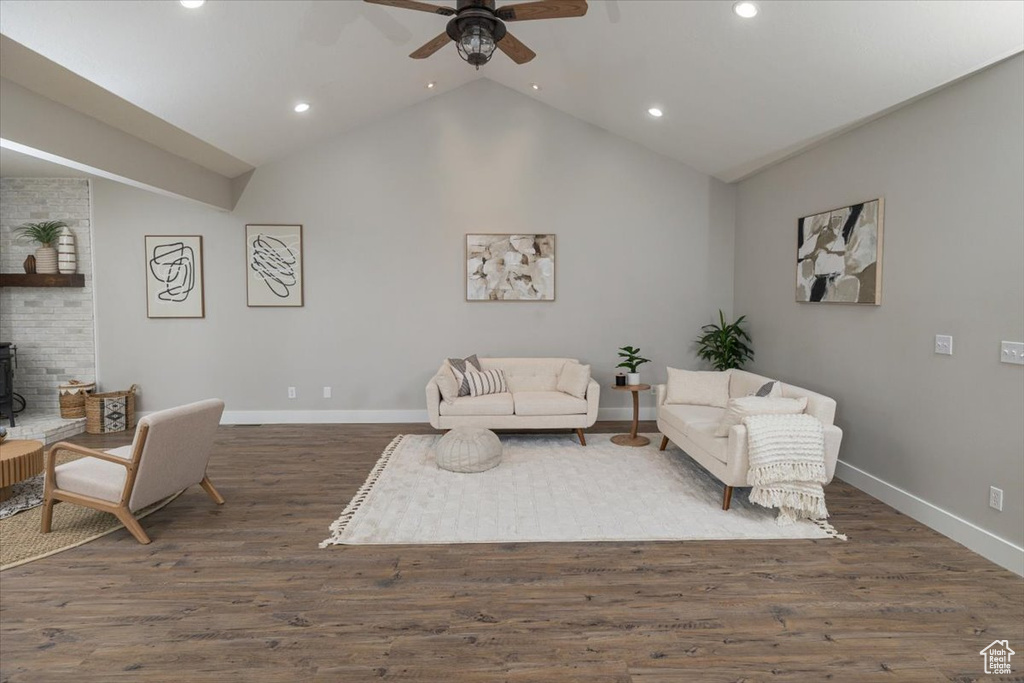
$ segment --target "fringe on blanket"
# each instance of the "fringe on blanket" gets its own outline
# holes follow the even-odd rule
[[[382,474],[394,452],[403,439],[404,435],[399,435],[388,445],[363,484],[338,518],[328,527],[331,532],[330,537],[319,543],[319,548],[324,549],[331,545],[342,544],[341,536],[348,524],[365,501]]]
[[[817,493],[810,486],[805,490],[795,490],[795,486],[790,482],[785,486],[755,486],[751,491],[749,498],[751,502],[770,508],[774,507],[780,509],[776,521],[779,526],[788,526],[801,518],[821,519],[829,517],[823,494],[819,485]]]
[[[748,485],[755,486],[762,486],[781,481],[793,480],[803,482],[813,481],[823,483],[827,480],[824,462],[777,462],[770,464],[749,467],[747,478]]]

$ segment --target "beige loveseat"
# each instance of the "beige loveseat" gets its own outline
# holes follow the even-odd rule
[[[578,363],[576,359],[556,358],[480,358],[481,370],[501,369],[505,376],[509,392],[474,397],[468,396],[459,397],[449,402],[443,400],[437,381],[441,373],[452,373],[446,362],[442,366],[426,387],[427,409],[430,424],[436,429],[446,430],[465,426],[492,429],[524,430],[541,429],[574,429],[581,442],[585,446],[584,429],[593,425],[597,418],[600,386],[591,378],[584,399],[557,390],[560,372],[567,363]]]
[[[664,450],[670,440],[725,484],[723,508],[728,511],[733,487],[747,487],[748,458],[746,425],[741,424],[730,427],[728,436],[718,437],[715,433],[725,409],[711,406],[666,403],[667,384],[656,385],[657,424],[663,438],[660,449]],[[782,398],[808,398],[805,413],[818,417],[824,428],[826,477],[829,482],[833,478],[842,436],[842,430],[833,424],[836,408],[835,400],[819,393],[782,383]],[[772,379],[740,370],[729,370],[729,399],[751,395]]]

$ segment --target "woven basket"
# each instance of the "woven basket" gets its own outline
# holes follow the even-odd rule
[[[85,417],[85,399],[87,395],[95,391],[95,383],[86,383],[73,380],[67,384],[58,385],[60,414],[63,419],[77,419]]]
[[[132,429],[135,424],[135,394],[138,386],[133,384],[129,390],[92,394],[85,397],[86,432],[90,434],[100,434],[124,431]]]

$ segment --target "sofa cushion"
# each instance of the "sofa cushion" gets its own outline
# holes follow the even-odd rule
[[[716,433],[719,423],[715,421],[696,421],[688,423],[686,435],[693,443],[724,464],[727,460],[728,437],[719,437]]]
[[[526,391],[533,392],[557,390],[558,379],[564,364],[578,361],[562,358],[484,358],[480,360],[483,371],[496,368],[504,371],[510,392]]]
[[[443,416],[500,416],[511,415],[515,412],[512,393],[505,393],[474,396],[457,397],[452,403],[442,402],[439,407],[439,414]]]
[[[126,467],[94,458],[85,457],[57,466],[55,470],[57,488],[63,489],[115,503],[120,501],[127,475]],[[106,451],[110,454],[126,460],[131,460],[132,446],[128,445]]]
[[[522,416],[541,416],[586,414],[588,406],[586,401],[558,391],[518,391],[513,393],[515,414]]]
[[[665,404],[684,404],[710,406],[725,408],[729,398],[730,372],[699,372],[677,369],[669,367],[668,372],[667,394]]]
[[[733,425],[741,424],[744,418],[752,415],[779,414],[799,414],[804,412],[807,406],[807,398],[777,398],[750,396],[746,397],[730,399],[717,429],[717,436],[727,436],[730,429]]]
[[[712,422],[717,425],[725,411],[721,408],[708,406],[686,405],[673,405],[665,404],[659,407],[658,417],[679,431],[686,435],[691,423],[699,423]]]
[[[563,367],[558,379],[557,390],[580,399],[585,398],[591,375],[591,369],[590,365],[582,365],[578,363],[566,363]]]

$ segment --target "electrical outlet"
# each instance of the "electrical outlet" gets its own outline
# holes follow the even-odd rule
[[[328,386],[324,386],[326,387],[323,387],[323,398],[328,399],[332,397],[332,388]]]
[[[935,353],[945,355],[953,355],[953,338],[949,335],[935,335]]]
[[[1018,342],[1012,342],[1002,341],[1001,346],[1000,361],[1004,363],[1015,364],[1020,364],[1024,365],[1024,343]]]
[[[1003,509],[1003,491],[1000,489],[993,486],[990,488],[989,503],[990,507],[1001,512]]]
[[[289,400],[290,399],[295,399],[297,395],[296,388],[294,387],[288,387],[287,392]]]

